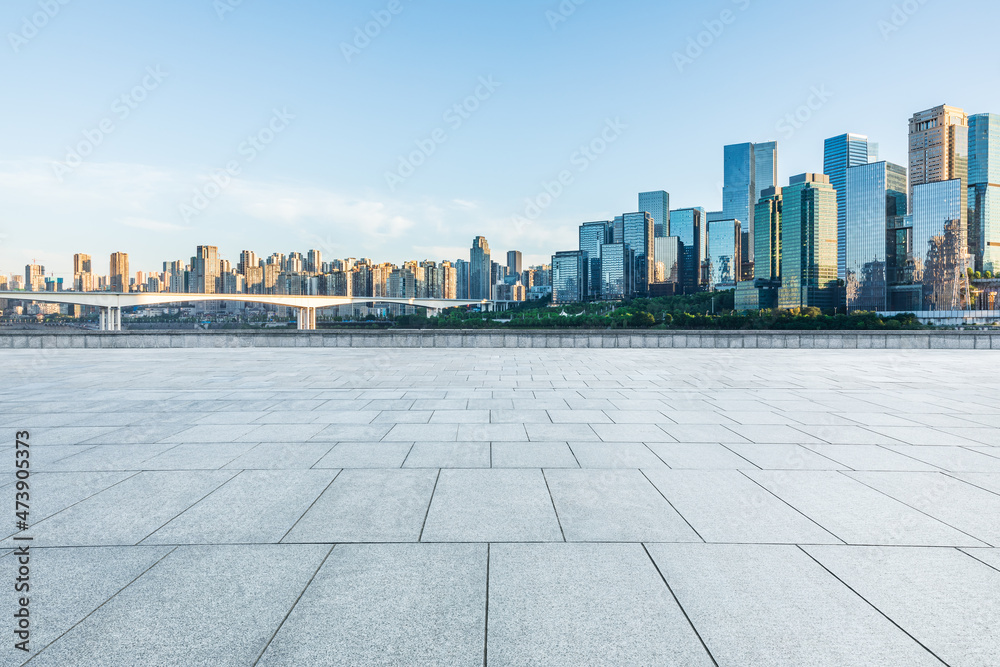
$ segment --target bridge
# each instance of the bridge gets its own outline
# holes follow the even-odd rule
[[[428,315],[435,316],[443,309],[478,305],[490,310],[496,302],[487,300],[427,299],[380,297],[355,297],[287,295],[209,294],[174,293],[55,292],[16,291],[0,291],[0,300],[15,300],[50,303],[58,303],[100,308],[99,322],[101,331],[121,331],[121,308],[179,303],[224,301],[231,302],[256,303],[293,308],[297,310],[298,330],[316,330],[316,309],[358,304],[377,303],[422,307],[428,309]]]

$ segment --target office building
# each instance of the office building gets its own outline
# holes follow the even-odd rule
[[[587,222],[579,227],[579,244],[578,249],[586,254],[586,260],[588,264],[588,270],[589,282],[587,286],[587,298],[596,299],[601,297],[602,274],[601,265],[602,258],[601,249],[603,245],[612,243],[613,223],[608,221]]]
[[[585,298],[585,287],[588,281],[586,254],[576,249],[576,251],[561,251],[552,256],[552,303],[557,304],[579,302]]]
[[[32,263],[25,266],[25,277],[24,282],[26,291],[45,291],[45,284],[44,280],[45,272],[44,266]]]
[[[118,293],[126,293],[129,291],[130,275],[129,270],[128,253],[116,252],[110,255],[110,291]]]
[[[846,177],[848,168],[869,164],[877,151],[877,144],[870,143],[866,135],[847,133],[826,140],[824,146],[824,174],[828,176],[833,187],[837,194],[838,240],[838,279],[845,280],[847,231],[846,218]]]
[[[508,251],[507,256],[507,276],[520,276],[523,269],[523,262],[522,253],[519,251]]]
[[[654,225],[654,238],[660,238],[670,236],[670,195],[665,191],[653,191],[639,194],[639,205],[638,210],[641,212],[647,212],[653,217]]]
[[[491,280],[492,266],[489,246],[487,240],[481,236],[476,236],[470,252],[469,273],[469,299],[476,300],[489,300],[492,295],[492,284]]]
[[[321,251],[313,249],[308,251],[305,260],[305,264],[304,268],[306,273],[320,273],[322,270],[322,255]]]
[[[654,238],[654,274],[652,283],[657,284],[672,283],[676,286],[673,293],[679,293],[683,275],[684,253],[684,247],[679,237],[675,236]]]
[[[912,240],[912,279],[914,285],[920,285],[919,291],[913,290],[913,301],[907,304],[907,310],[937,311],[962,309],[967,304],[968,290],[967,269],[971,266],[966,228],[964,224],[965,185],[961,178],[918,185],[913,191]]]
[[[634,294],[641,295],[646,295],[649,291],[648,287],[651,281],[653,273],[653,218],[648,212],[638,212],[621,215],[623,222],[623,242],[629,246],[633,254],[633,262],[632,289]]]
[[[737,219],[741,221],[741,252],[742,266],[738,268],[741,276],[749,277],[752,273],[752,265],[754,261],[752,243],[754,228],[754,208],[763,191],[777,186],[778,157],[777,142],[747,143],[724,146],[724,155],[723,210],[717,220]]]
[[[959,108],[944,105],[917,113],[909,120],[909,201],[914,202],[914,188],[924,184],[958,179],[967,185],[969,148],[969,131],[967,115]]]
[[[827,175],[806,173],[791,178],[789,186],[782,188],[781,241],[780,267],[781,283],[778,298],[778,307],[784,309],[811,307],[833,309],[837,302],[837,213],[836,194]]]
[[[739,274],[741,263],[741,236],[742,230],[741,221],[737,220],[724,219],[710,222],[708,226],[708,251],[707,255],[708,289],[713,290],[734,289],[739,279]]]
[[[849,312],[862,311],[878,312],[889,310],[888,286],[892,279],[890,273],[889,241],[893,232],[907,213],[907,185],[906,168],[884,161],[847,168],[844,189],[846,237],[843,249],[845,256],[838,264],[845,267],[845,303]]]
[[[968,200],[969,215],[968,226],[970,251],[973,256],[975,270],[983,272],[1000,273],[1000,114],[978,114],[969,116],[969,145]]]
[[[600,292],[602,300],[621,300],[629,297],[634,290],[633,279],[634,254],[628,245],[619,243],[620,244],[604,244],[601,249],[600,278]]]
[[[753,275],[755,280],[780,280],[781,228],[782,197],[781,189],[772,187],[765,190],[755,207],[755,225],[754,246],[755,258]]]
[[[671,233],[679,239],[683,247],[683,259],[681,270],[680,291],[689,294],[699,291],[705,283],[702,270],[706,258],[708,225],[707,215],[704,208],[697,207],[671,211]]]

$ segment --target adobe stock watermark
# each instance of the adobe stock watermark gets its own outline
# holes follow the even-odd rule
[[[707,51],[724,34],[726,27],[735,23],[739,14],[729,9],[721,11],[718,18],[708,20],[703,22],[704,30],[689,38],[686,46],[683,51],[674,51],[673,58],[679,72],[683,73],[685,68],[691,65]],[[745,11],[751,6],[752,0],[730,0],[741,11]]]
[[[567,188],[575,182],[574,169],[566,168],[560,171],[553,180],[541,182],[541,190],[536,195],[525,200],[526,205],[522,213],[513,215],[512,222],[519,232],[536,220],[562,196]],[[582,174],[607,151],[609,147],[617,141],[628,127],[618,118],[606,120],[605,125],[601,132],[589,142],[580,146],[570,157],[570,166],[574,168],[576,173]]]
[[[396,170],[384,172],[386,183],[391,192],[395,191],[437,152],[439,146],[447,142],[449,138],[449,132],[443,126],[431,131],[429,137],[414,141],[416,148],[408,154],[399,156]],[[471,94],[445,111],[442,118],[452,132],[456,131],[481,108],[482,104],[491,98],[502,84],[494,80],[493,75],[480,77],[477,87]]]
[[[283,132],[288,128],[295,116],[284,109],[274,109],[271,119],[258,131],[248,136],[236,149],[240,158],[231,160],[222,168],[213,170],[205,184],[195,189],[192,197],[189,201],[179,205],[179,213],[185,223],[189,223],[207,209],[232,183],[234,178],[241,175],[245,166],[255,161],[276,139]]]
[[[877,25],[885,41],[888,41],[892,34],[899,31],[902,27],[906,25],[909,21],[930,0],[906,0],[900,4],[894,4],[888,21],[884,20],[880,20]]]
[[[38,0],[38,6],[40,10],[29,16],[23,17],[20,31],[8,33],[8,39],[13,51],[16,54],[33,39],[57,16],[61,13],[63,7],[69,4],[72,0]]]
[[[372,20],[367,22],[362,26],[356,26],[352,42],[341,42],[340,49],[347,62],[351,63],[354,58],[362,54],[383,31],[390,26],[396,16],[404,12],[405,6],[402,0],[390,0],[383,9],[371,12]]]
[[[813,117],[814,113],[818,111],[833,97],[833,93],[827,90],[825,85],[813,86],[805,103],[797,108],[794,112],[789,113],[776,123],[775,129],[785,134],[785,138],[789,139]]]
[[[224,21],[227,15],[234,12],[243,4],[244,0],[213,0],[213,7],[215,10],[220,21]]]
[[[66,147],[66,154],[63,162],[55,162],[53,166],[54,174],[60,183],[69,174],[78,168],[103,144],[107,137],[114,133],[119,127],[118,123],[125,121],[147,100],[152,92],[158,89],[169,74],[163,71],[160,66],[151,66],[146,68],[145,74],[140,82],[126,93],[115,99],[110,108],[111,116],[106,117],[97,123],[96,127],[88,128],[82,131],[83,138],[74,145]]]
[[[554,32],[558,29],[559,25],[568,21],[581,5],[585,4],[587,0],[562,0],[555,10],[546,10],[545,17],[549,24],[552,31]]]

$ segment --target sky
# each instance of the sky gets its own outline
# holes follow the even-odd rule
[[[380,261],[467,259],[474,236],[486,236],[495,258],[520,249],[526,265],[546,262],[555,251],[576,249],[578,224],[636,210],[638,191],[668,190],[672,208],[720,209],[724,144],[778,140],[780,182],[797,173],[822,171],[823,139],[848,132],[861,133],[880,143],[881,158],[906,165],[907,119],[915,112],[945,103],[976,113],[1000,112],[995,34],[1000,8],[986,0],[841,0],[835,3],[782,0],[718,0],[684,3],[643,0],[464,0],[285,0],[5,0],[0,7],[0,77],[7,94],[0,115],[0,273],[20,273],[34,259],[54,275],[71,279],[73,253],[92,254],[95,273],[106,273],[111,252],[129,252],[131,270],[158,271],[165,260],[189,260],[198,245],[216,245],[234,265],[245,248],[263,256],[319,248],[325,258],[367,257]]]

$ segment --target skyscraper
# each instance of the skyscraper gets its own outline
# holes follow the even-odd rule
[[[684,247],[680,240],[677,236],[654,238],[654,273],[653,282],[658,284],[671,283],[675,285],[675,294],[681,292],[681,281],[683,276],[684,252]]]
[[[707,264],[709,289],[714,290],[734,289],[739,279],[739,272],[741,264],[741,224],[739,220],[727,220],[711,221],[708,226],[708,253]]]
[[[757,144],[749,143],[724,146],[724,180],[722,217],[718,220],[735,219],[741,221],[741,242],[742,266],[737,269],[741,276],[748,278],[752,275],[752,265],[754,261],[752,242],[754,235],[754,208],[764,190],[777,186],[778,156],[777,141]]]
[[[897,226],[897,222],[907,213],[907,180],[905,167],[883,161],[851,167],[846,170],[845,187],[845,200],[846,244],[844,248],[845,258],[838,263],[845,266],[846,304],[848,311],[869,311],[876,312],[889,310],[888,286],[892,279],[887,240]]]
[[[521,251],[511,251],[507,252],[507,272],[508,276],[515,276],[520,277],[523,269],[523,259]]]
[[[601,284],[599,293],[604,300],[620,300],[628,297],[633,292],[632,277],[633,253],[627,244],[617,243],[619,244],[604,244],[601,249],[600,274],[599,279]]]
[[[660,238],[670,236],[670,195],[665,191],[653,191],[639,194],[639,206],[638,210],[641,212],[648,212],[653,217],[654,225],[654,238]]]
[[[912,272],[913,283],[923,286],[916,296],[921,300],[908,309],[930,311],[957,310],[966,306],[967,270],[971,265],[966,227],[963,223],[966,197],[964,180],[959,179],[920,184],[913,191]]]
[[[313,249],[308,251],[305,263],[305,271],[311,273],[320,273],[322,270],[322,251]]]
[[[470,265],[469,261],[462,259],[457,259],[454,265],[456,274],[456,298],[466,300],[470,298],[469,284],[470,272]]]
[[[847,133],[826,140],[824,146],[824,174],[828,176],[837,194],[838,279],[844,280],[846,268],[846,237],[847,233],[846,218],[846,178],[847,168],[868,164],[877,152],[877,144],[871,144],[865,135]]]
[[[632,286],[635,293],[641,295],[648,294],[648,287],[653,275],[653,245],[654,233],[652,216],[646,212],[623,214],[623,239],[625,244],[629,245],[634,255]]]
[[[601,262],[602,258],[602,245],[612,243],[612,235],[613,223],[605,221],[583,223],[579,229],[579,250],[585,253],[588,266],[589,283],[587,287],[587,297],[593,299],[601,296],[602,278]]]
[[[808,307],[831,309],[836,305],[837,265],[837,217],[836,194],[827,175],[807,173],[790,178],[790,185],[782,189],[781,244],[781,286],[779,290],[778,305],[782,309]]]
[[[961,108],[942,105],[916,114],[909,120],[909,182],[910,202],[914,201],[914,191],[917,186],[929,183],[958,179],[967,185],[968,171],[969,128],[967,116]]]
[[[702,268],[707,252],[707,239],[708,223],[705,208],[696,207],[671,211],[671,233],[678,237],[683,245],[683,261],[681,269],[682,278],[680,282],[682,291],[689,294],[698,291],[702,284]]]
[[[127,253],[117,252],[110,255],[110,269],[109,273],[110,281],[110,288],[112,292],[125,293],[129,292],[129,265]]]
[[[487,240],[481,236],[476,236],[470,252],[469,277],[469,300],[487,300],[491,298],[491,273],[492,269],[490,251]]]
[[[587,264],[584,253],[578,250],[557,252],[552,258],[552,303],[557,304],[577,302],[584,300],[585,291],[584,287],[587,283]]]
[[[45,291],[44,281],[45,271],[44,266],[33,263],[25,266],[25,289],[29,291]]]
[[[755,207],[755,229],[754,246],[755,250],[754,279],[767,280],[780,280],[781,235],[780,230],[783,201],[780,188],[767,188]]]
[[[196,293],[205,294],[213,294],[217,292],[217,280],[220,274],[220,266],[217,246],[197,246],[192,268],[194,275],[194,289]]]
[[[978,114],[969,116],[969,169],[968,192],[970,251],[973,255],[976,271],[1000,272],[1000,114]]]

